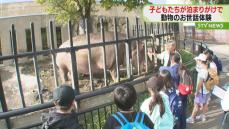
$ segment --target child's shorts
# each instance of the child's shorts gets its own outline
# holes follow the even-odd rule
[[[198,94],[199,95],[195,96],[194,102],[197,104],[205,104],[209,102],[210,98],[210,93],[206,94],[200,94],[202,93]]]

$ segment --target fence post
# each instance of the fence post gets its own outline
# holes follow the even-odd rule
[[[174,34],[175,38],[176,46],[180,45],[180,39],[178,38],[179,34],[179,25],[175,23],[174,26]]]
[[[92,91],[94,91],[93,76],[92,70],[91,67],[92,67],[91,60],[91,48],[90,37],[88,25],[88,19],[85,19],[86,33],[86,37],[88,45],[88,65],[89,71],[90,85]]]
[[[141,34],[140,35],[142,38],[144,35],[144,31],[142,25],[140,25]]]
[[[100,27],[101,31],[101,39],[103,43],[102,49],[103,57],[103,65],[104,69],[103,67],[104,75],[104,80],[105,86],[109,85],[107,83],[107,75],[106,70],[107,72],[106,63],[106,56],[105,41],[104,26],[103,20],[101,17],[100,21],[100,25],[101,29]]]
[[[147,73],[148,71],[148,53],[147,49],[148,51],[147,43],[147,39],[145,39],[144,44],[145,48],[144,46],[145,56],[145,67]],[[144,26],[145,32],[144,36],[148,36],[147,33],[147,26],[146,22],[144,22]]]
[[[136,26],[132,25],[132,34],[134,38],[135,34],[134,35],[135,32],[134,31],[135,27]]]
[[[98,119],[99,123],[99,128],[101,129],[102,127],[101,120],[100,116],[101,118],[99,109],[98,107],[97,112],[98,117],[99,121]]]
[[[71,73],[72,77],[72,86],[75,90],[77,96],[80,92],[79,89],[78,77],[77,68],[76,56],[76,52],[74,48],[73,49],[73,44],[72,29],[72,25],[71,21],[69,21],[68,26],[69,37],[71,50],[70,52],[71,54],[71,62],[72,72],[71,70],[72,74]]]
[[[139,57],[139,41],[137,40],[136,47],[137,45],[136,49],[137,47],[137,67],[138,75],[140,75],[140,64],[139,60],[140,62]],[[136,31],[137,39],[139,38],[139,22],[137,17],[136,19],[136,28],[137,26]]]
[[[193,38],[192,47],[192,54],[195,54],[195,47],[194,40]]]
[[[162,23],[161,22],[162,26],[162,40],[163,48],[163,52],[165,50],[165,46],[164,33],[164,24]]]
[[[13,55],[15,56],[14,59],[15,66],[16,70],[16,73],[18,81],[18,86],[21,99],[22,105],[23,107],[27,107],[26,106],[24,98],[22,86],[21,81],[19,66],[18,62],[17,51],[17,46],[16,35],[15,28],[14,24],[12,24],[11,29],[11,38],[13,39],[11,39],[13,50]]]
[[[0,97],[1,107],[3,112],[7,112],[8,111],[7,104],[5,98],[4,91],[1,79],[1,76],[0,79]],[[10,119],[8,118],[5,119],[6,123],[7,129],[11,129]]]
[[[150,34],[153,34],[154,33],[153,24],[154,23],[150,23],[150,29],[149,27],[150,31]]]
[[[87,120],[86,113],[83,113],[84,119],[84,121],[85,129],[88,129],[87,124]]]
[[[157,35],[161,34],[160,33],[160,23],[157,23]]]
[[[153,25],[154,24],[151,25],[153,32],[152,30],[153,34],[152,32],[153,36],[151,39],[152,45],[151,51],[156,51],[155,48],[156,48],[155,45],[156,38],[155,35],[155,29],[154,29],[156,25],[155,24]],[[156,65],[156,61],[155,56],[152,56],[153,66],[154,69]]]
[[[171,32],[170,27],[170,23],[168,23],[168,30],[169,36]]]
[[[43,99],[41,91],[41,87],[39,75],[39,71],[37,63],[37,56],[36,49],[35,36],[34,29],[34,25],[32,22],[30,25],[31,35],[32,45],[33,55],[33,59],[34,65],[35,73],[37,80],[38,94],[40,101],[40,103],[43,103],[44,102]]]
[[[161,37],[158,37],[159,41],[159,46],[157,48],[157,53],[161,54],[159,53],[161,53],[161,49],[162,39]],[[161,66],[163,62],[164,65],[164,60],[161,60],[157,58],[157,66]]]
[[[126,57],[126,63],[127,77],[130,78],[131,76],[130,68],[130,64],[132,61],[132,60],[131,45],[128,40],[129,40],[129,20],[130,19],[126,18],[126,36],[127,42],[125,43]]]
[[[118,38],[117,25],[117,18],[114,18],[114,22],[113,20],[114,24],[114,35],[116,43],[115,44],[115,52],[116,66],[116,78],[118,82],[120,82],[120,78],[119,67],[119,52],[118,54],[119,50]]]
[[[186,40],[188,39],[184,39],[183,46],[184,51],[186,48]]]
[[[201,44],[201,53],[203,53],[206,48],[207,50],[207,47],[204,43],[204,41],[202,41]]]
[[[169,34],[169,23],[166,23],[166,33]]]
[[[200,44],[200,53],[202,53],[203,46],[202,42],[200,42],[201,46]]]
[[[158,40],[159,40],[159,44],[157,48],[157,53],[161,53],[161,37],[159,35]],[[157,66],[161,66],[161,60],[157,58]],[[159,32],[160,29],[160,25],[159,22],[157,27],[158,29],[158,36],[160,31]]]
[[[57,80],[58,75],[57,77],[56,61],[56,53],[53,52],[54,48],[55,48],[54,43],[54,36],[53,27],[53,23],[51,20],[49,23],[49,27],[50,39],[52,54],[52,61],[54,72],[55,83],[55,87],[56,87],[60,84],[58,84],[58,78]]]

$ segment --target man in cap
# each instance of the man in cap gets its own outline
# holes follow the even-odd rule
[[[163,60],[164,63],[163,66],[171,66],[171,60],[173,59],[171,59],[174,54],[176,54],[180,56],[180,62],[182,62],[182,60],[181,56],[177,50],[176,52],[176,44],[174,40],[169,40],[165,45],[165,51],[164,51],[160,53],[156,53],[155,50],[152,54],[152,52],[150,53],[149,51],[149,55],[153,55],[157,57],[158,59]]]

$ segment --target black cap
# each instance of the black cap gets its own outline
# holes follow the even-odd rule
[[[54,90],[53,95],[53,100],[58,102],[59,107],[60,106],[67,107],[71,105],[75,97],[75,93],[71,86],[63,85]]]

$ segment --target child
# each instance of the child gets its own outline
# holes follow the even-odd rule
[[[42,118],[43,126],[42,124],[42,129],[83,129],[83,127],[77,123],[77,117],[75,113],[73,112],[72,111],[74,107],[74,100],[75,96],[74,91],[71,87],[66,85],[63,85],[59,87],[53,92],[53,96],[55,107],[55,111],[48,114],[43,114]]]
[[[206,54],[207,60],[209,63],[209,68],[216,70],[219,75],[222,70],[222,63],[220,59],[215,55],[214,55],[213,51],[212,51],[208,49],[204,51],[205,56]]]
[[[135,121],[136,119],[137,114],[139,114],[139,118],[143,118],[143,124],[149,128],[141,128],[144,129],[153,129],[154,125],[147,115],[146,115],[142,112],[135,112],[133,109],[133,107],[136,102],[137,98],[137,94],[133,86],[128,84],[129,85],[125,84],[125,85],[117,87],[114,91],[113,93],[114,95],[114,102],[119,109],[119,112],[116,113],[109,117],[105,123],[104,127],[102,128],[107,129],[120,129],[128,123],[131,122]],[[122,120],[127,119],[124,121]],[[138,129],[137,127],[136,129]],[[116,118],[117,117],[119,118]],[[118,119],[120,120],[117,120]]]
[[[148,82],[147,80],[147,85],[149,93],[150,93],[150,97],[143,102],[140,109],[148,115],[154,124],[154,129],[173,129],[173,115],[169,107],[168,96],[164,93],[160,91],[164,88],[164,83],[162,78],[157,76],[154,77],[150,78]]]
[[[160,67],[159,71],[166,70],[168,70],[170,73],[172,77],[173,81],[175,84],[174,86],[177,87],[179,85],[180,79],[179,73],[180,61],[180,54],[179,56],[176,52],[173,56],[172,54],[171,61],[171,66],[164,66]]]
[[[186,123],[194,123],[196,118],[197,113],[201,108],[202,110],[202,112],[201,117],[202,121],[206,121],[205,113],[206,113],[208,109],[208,105],[210,97],[210,93],[209,92],[206,88],[205,85],[205,81],[207,80],[208,74],[208,66],[207,59],[206,55],[202,54],[201,54],[197,57],[195,57],[195,59],[197,63],[196,69],[198,73],[197,78],[197,84],[195,96],[194,102],[194,106],[192,114],[186,121],[188,122]]]
[[[163,79],[164,83],[164,86],[165,90],[163,92],[168,95],[170,108],[172,112],[175,119],[175,124],[174,129],[185,129],[186,120],[185,115],[185,113],[183,111],[183,105],[182,100],[177,91],[179,91],[175,88],[174,83],[172,77],[169,71],[167,70],[162,70],[161,72],[160,70],[160,75]]]
[[[177,88],[181,88],[179,90],[179,95],[182,101],[182,107],[183,113],[182,118],[183,116],[182,121],[183,119],[182,126],[181,124],[182,129],[185,129],[186,127],[186,116],[188,100],[188,95],[192,93],[193,91],[193,84],[191,75],[190,71],[185,67],[187,66],[181,65],[179,69],[180,81],[181,86]]]
[[[215,71],[219,72],[217,69],[217,67],[213,60],[213,52],[210,50],[208,49],[204,51],[204,53],[208,62],[209,66],[210,69],[214,69]]]

